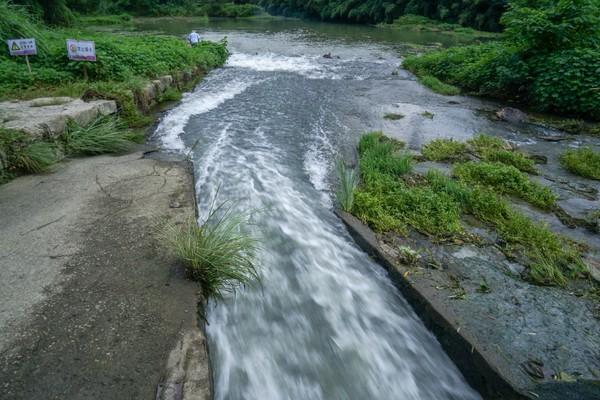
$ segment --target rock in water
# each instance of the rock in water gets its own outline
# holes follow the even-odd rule
[[[515,123],[521,123],[527,120],[527,114],[515,108],[508,107],[504,107],[496,112],[496,116],[500,119],[508,122]]]

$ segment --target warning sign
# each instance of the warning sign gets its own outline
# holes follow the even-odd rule
[[[96,61],[95,44],[93,41],[80,41],[69,39],[66,40],[67,44],[68,58],[72,60],[81,61]]]
[[[27,38],[25,39],[11,39],[7,40],[7,42],[11,56],[18,56],[37,55],[37,49],[35,39],[31,38]]]

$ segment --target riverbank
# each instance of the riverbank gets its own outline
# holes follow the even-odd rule
[[[183,267],[162,249],[156,235],[156,221],[182,222],[194,218],[196,212],[192,174],[188,163],[160,161],[139,150],[123,156],[101,156],[65,161],[50,174],[40,174],[21,177],[0,187],[0,227],[3,233],[0,243],[3,256],[0,260],[0,290],[3,303],[0,309],[0,325],[3,333],[0,344],[0,379],[3,383],[3,399],[126,398],[154,398],[161,389],[163,399],[177,399],[176,393],[185,393],[187,398],[210,398],[210,373],[198,303],[203,304],[199,286],[185,278]]]
[[[437,139],[426,144],[419,152],[403,150],[404,143],[373,132],[363,137],[358,148],[361,181],[354,191],[348,178],[340,195],[340,203],[357,218],[342,212],[338,213],[361,248],[378,259],[422,319],[435,334],[469,382],[487,399],[563,398],[592,399],[600,392],[599,379],[600,367],[594,355],[600,345],[591,333],[600,330],[598,319],[599,284],[597,224],[573,223],[572,215],[582,215],[597,208],[598,183],[587,179],[576,179],[581,192],[567,190],[556,176],[558,157],[543,158],[544,170],[539,180],[535,157],[496,137],[477,136],[465,142],[449,139]],[[589,197],[583,194],[584,185],[591,190]]]

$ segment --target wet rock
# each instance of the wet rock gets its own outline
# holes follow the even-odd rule
[[[536,360],[531,360],[531,359],[522,363],[521,365],[524,371],[533,378],[538,379],[544,379],[545,375],[544,374],[543,366],[544,366],[543,362]]]
[[[552,142],[558,142],[563,141],[569,139],[565,136],[559,135],[539,135],[538,138],[545,141]]]
[[[324,53],[323,58],[327,59],[331,59],[333,58],[331,54],[331,52],[325,54]]]
[[[496,112],[496,116],[500,119],[508,122],[515,123],[521,123],[527,120],[527,114],[515,108],[509,107],[504,107]]]
[[[529,159],[533,160],[535,164],[546,164],[548,163],[548,159],[546,156],[538,154],[532,154],[531,153],[527,154],[527,156]]]
[[[47,97],[24,101],[18,101],[0,102],[0,114],[2,118],[0,125],[4,128],[24,132],[35,137],[47,136],[54,137],[64,132],[68,120],[72,120],[81,125],[87,125],[99,116],[113,114],[117,111],[116,102],[111,100],[100,100],[84,101],[80,99],[65,97]]]

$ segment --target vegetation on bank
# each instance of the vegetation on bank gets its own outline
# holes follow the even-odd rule
[[[460,90],[455,86],[447,84],[442,82],[438,79],[430,75],[418,76],[418,81],[425,86],[429,88],[435,92],[443,95],[452,96],[460,94]]]
[[[382,22],[391,23],[399,17],[405,15],[419,15],[436,20],[469,26],[479,30],[494,31],[500,31],[499,20],[506,6],[507,0],[371,0],[357,1],[335,0],[312,1],[298,0],[252,0],[261,5],[271,14],[282,14],[288,16],[321,18],[319,19],[367,23],[378,23]]]
[[[450,23],[432,19],[424,16],[408,14],[399,17],[390,24],[385,24],[381,26],[397,29],[425,32],[431,32],[449,34],[463,39],[472,41],[481,40],[487,40],[499,37],[499,34],[485,31],[477,30],[470,27],[466,27],[456,23]]]
[[[4,78],[0,82],[0,99],[26,98],[53,95],[83,96],[112,99],[117,101],[121,117],[131,126],[142,126],[149,120],[139,111],[143,87],[161,75],[170,74],[176,78],[186,71],[190,77],[198,69],[205,71],[223,64],[228,56],[226,43],[203,42],[191,49],[185,41],[175,37],[137,34],[119,35],[69,29],[50,29],[38,23],[22,8],[0,0],[0,37],[1,41],[16,37],[35,37],[38,45],[38,55],[30,57],[32,73],[28,73],[23,57],[10,57],[6,51],[0,52],[0,75]],[[97,62],[71,62],[66,55],[65,42],[66,38],[78,38],[96,41]],[[172,93],[168,93],[170,99],[176,96]]]
[[[259,279],[254,262],[258,247],[258,241],[243,231],[243,227],[249,223],[250,214],[237,212],[228,204],[224,203],[217,206],[212,205],[207,219],[199,226],[195,220],[190,220],[183,224],[166,224],[161,230],[161,242],[184,263],[188,276],[202,285],[204,296],[221,298],[226,293],[234,291],[240,286]]]
[[[587,269],[581,258],[581,251],[578,245],[554,233],[545,225],[534,221],[512,208],[502,194],[526,188],[537,194],[536,188],[531,190],[530,183],[520,181],[521,174],[515,167],[494,165],[493,170],[506,172],[518,182],[509,182],[507,186],[491,185],[484,179],[464,180],[460,171],[455,179],[431,169],[425,176],[412,173],[412,160],[410,155],[402,150],[402,144],[386,137],[380,133],[371,133],[362,137],[358,146],[359,158],[360,182],[355,191],[351,212],[378,232],[394,232],[403,235],[411,228],[436,240],[445,241],[458,241],[472,240],[472,236],[468,234],[463,221],[465,215],[471,215],[497,232],[501,240],[499,244],[508,257],[518,259],[527,266],[527,278],[536,284],[565,286],[568,280],[586,273]],[[456,166],[470,171],[483,169],[485,178],[489,163],[470,161]],[[457,154],[463,147],[452,144],[450,153]]]
[[[53,139],[45,138],[34,138],[24,133],[0,128],[0,185],[22,174],[43,172],[49,169],[57,163],[67,157],[125,152],[136,142],[143,140],[142,136],[129,130],[123,122],[111,116],[98,118],[87,126],[81,126],[70,122],[65,134]]]
[[[560,160],[562,165],[568,170],[574,174],[593,179],[600,180],[600,153],[595,151],[589,147],[583,147],[581,148],[568,150],[562,154]]]
[[[502,41],[452,48],[419,56],[408,57],[402,65],[419,76],[432,76],[472,93],[523,103],[540,111],[595,120],[600,120],[600,24],[600,0],[595,0],[510,0],[508,11],[503,14],[501,21],[505,27]]]

